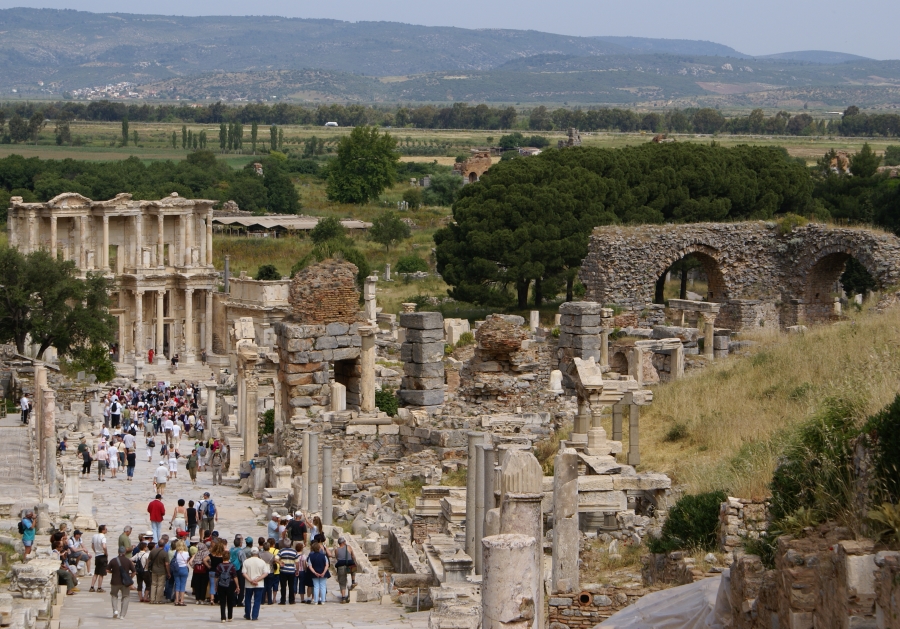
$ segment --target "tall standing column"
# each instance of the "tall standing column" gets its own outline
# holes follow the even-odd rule
[[[310,457],[310,432],[304,430],[302,443],[301,478],[301,509],[305,511],[309,509],[309,479]]]
[[[157,357],[164,358],[164,300],[165,290],[157,290],[156,309],[156,349],[155,353]]]
[[[477,550],[481,550],[476,545],[476,495],[477,487],[476,476],[477,472],[476,465],[476,445],[483,441],[484,434],[480,432],[468,432],[467,486],[466,501],[466,553],[473,558]]]
[[[195,359],[194,329],[193,312],[193,296],[194,290],[188,287],[185,291],[185,320],[184,324],[185,328],[184,332],[185,344],[185,364],[193,364]]]
[[[609,328],[603,326],[601,333],[600,362],[600,366],[609,366]]]
[[[78,253],[78,265],[79,269],[85,269],[86,265],[86,219],[85,215],[78,217],[79,236]]]
[[[333,523],[333,508],[332,485],[333,481],[332,458],[332,446],[323,446],[322,459],[323,468],[322,483],[322,516],[323,524],[330,525]]]
[[[55,260],[57,257],[57,216],[50,216],[50,247],[51,257]]]
[[[714,359],[714,327],[715,315],[705,313],[701,313],[704,323],[704,357],[711,361]]]
[[[195,218],[193,214],[185,216],[184,223],[186,246],[184,254],[185,256],[185,266],[192,267],[193,259],[193,250],[196,246],[194,240],[195,222]]]
[[[360,412],[374,412],[375,408],[375,327],[360,327],[359,331],[361,338],[361,347],[360,366],[361,370],[360,391]]]
[[[186,216],[182,215],[178,215],[177,228],[178,250],[176,259],[179,266],[189,266],[189,261],[187,252],[186,239],[187,224]]]
[[[35,235],[36,213],[34,210],[28,210],[27,219],[27,253],[31,253],[37,248]]]
[[[45,482],[48,488],[49,495],[54,497],[58,496],[58,491],[56,473],[56,424],[55,420],[56,402],[56,395],[54,389],[45,388],[40,391],[36,391],[36,395],[42,395],[41,411],[43,415],[36,420],[42,422],[43,447],[44,453],[43,459],[44,467],[43,473]]]
[[[574,449],[566,449],[557,454],[554,465],[553,518],[553,535],[551,589],[552,594],[577,592],[579,588],[579,571],[578,564],[580,535],[578,529],[578,455]]]
[[[206,291],[205,308],[204,318],[205,322],[204,337],[205,335],[203,348],[210,356],[213,352],[213,291],[210,289]]]
[[[207,427],[211,428],[213,421],[218,420],[217,405],[217,385],[214,381],[210,381],[205,384],[207,391]]]
[[[309,483],[308,510],[314,513],[319,511],[319,472],[318,433],[309,432]]]
[[[157,216],[157,267],[163,267],[166,263],[165,256],[164,233],[164,215],[160,212]]]
[[[211,209],[207,215],[206,222],[206,257],[205,261],[206,265],[211,266],[213,265],[213,229],[212,231],[213,213]]]
[[[483,536],[483,531],[485,508],[485,443],[476,444],[476,493],[475,526],[476,551],[474,556],[475,574],[482,574],[482,548],[481,543]]]
[[[519,534],[502,534],[485,538],[482,542],[484,565],[481,590],[482,598],[482,629],[538,629],[544,609],[539,605],[541,582],[539,566],[542,559],[542,540]]]
[[[104,214],[102,218],[103,223],[102,232],[102,251],[100,252],[99,261],[101,269],[105,271],[109,270],[109,216]]]
[[[144,334],[143,311],[143,297],[144,291],[139,290],[134,292],[135,306],[135,313],[134,336],[133,344],[135,355],[135,365],[144,365]]]
[[[246,397],[245,395],[245,424],[243,437],[244,451],[244,462],[249,461],[256,456],[258,449],[258,420],[257,405],[258,379],[251,370],[245,380]]]
[[[612,406],[612,440],[621,442],[623,435],[623,404],[616,404]]]
[[[143,268],[144,265],[143,260],[143,214],[139,212],[134,218],[135,244],[135,254],[136,258],[135,263],[135,268]]]
[[[633,466],[640,464],[639,445],[639,427],[640,407],[634,403],[629,406],[629,449],[627,459],[627,464]]]

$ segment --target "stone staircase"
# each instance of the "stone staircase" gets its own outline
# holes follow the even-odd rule
[[[172,372],[169,363],[158,363],[151,365],[144,365],[142,372],[145,383],[158,382],[179,382],[183,379],[189,382],[206,382],[210,380],[211,374],[219,370],[198,362],[191,365],[179,364],[177,371]],[[134,366],[126,363],[116,363],[116,370],[118,375],[128,378],[134,378]]]

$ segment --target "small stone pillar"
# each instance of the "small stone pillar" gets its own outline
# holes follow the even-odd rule
[[[377,276],[372,275],[365,278],[364,287],[364,310],[365,316],[371,325],[375,325],[377,316],[376,307],[376,294]]]
[[[670,359],[670,380],[676,380],[684,377],[684,359],[685,353],[683,344],[678,344],[671,350]]]
[[[553,512],[553,537],[551,587],[551,594],[578,592],[579,587],[579,571],[578,564],[580,536],[578,526],[578,455],[573,449],[565,449],[557,454],[554,465]]]
[[[552,370],[550,373],[550,377],[548,391],[551,393],[558,395],[564,393],[562,386],[562,372],[559,370]]]
[[[500,511],[500,534],[521,534],[536,540],[540,551],[536,568],[539,583],[543,584],[543,552],[542,548],[543,536],[542,493],[505,493]],[[537,597],[537,609],[543,610],[543,590],[539,587]],[[544,626],[542,613],[539,613],[534,626],[540,628]],[[577,544],[578,534],[575,538]]]
[[[529,536],[514,534],[502,534],[485,538],[482,542],[484,558],[484,570],[482,580],[482,629],[538,629],[543,610],[538,606],[541,585],[539,566],[542,550],[541,541]]]
[[[75,460],[68,460],[63,464],[64,486],[62,501],[60,507],[60,514],[74,517],[78,512],[78,504],[80,488],[80,475],[81,467]]]
[[[609,367],[609,333],[610,331],[608,327],[603,327],[601,331],[600,358],[600,365],[603,367]]]
[[[714,360],[714,324],[716,316],[714,313],[700,313],[704,323],[704,357],[710,361]]]
[[[365,413],[375,412],[375,335],[376,329],[372,327],[360,327],[359,331],[361,339],[360,367],[361,371],[360,386],[360,412]]]
[[[384,275],[385,281],[391,281],[391,267],[390,263],[386,263],[385,268]]]
[[[332,486],[333,482],[332,457],[332,445],[323,446],[322,459],[323,468],[322,485],[322,516],[323,524],[330,525],[333,523],[333,505]]]
[[[616,404],[612,406],[612,440],[621,442],[623,437],[623,404]]]
[[[529,326],[531,331],[534,332],[540,327],[540,312],[535,310],[530,311]]]
[[[308,432],[309,440],[309,454],[308,499],[308,510],[314,513],[319,511],[319,472],[318,433]]]
[[[476,432],[468,432],[467,484],[466,503],[466,521],[465,525],[466,535],[466,553],[473,558],[478,548],[476,541],[476,504],[477,484],[476,447],[478,443],[483,442],[484,433]]]
[[[338,382],[331,382],[331,411],[335,412],[346,411],[346,386]]]
[[[569,440],[574,443],[587,443],[587,433],[589,429],[591,420],[591,413],[589,405],[586,400],[578,399],[578,412],[575,418],[574,423],[573,431]]]
[[[348,465],[340,467],[340,481],[342,484],[347,483],[353,483],[354,481],[353,467]]]
[[[244,411],[245,423],[243,435],[243,442],[244,448],[243,457],[243,461],[249,461],[256,457],[259,447],[257,398],[258,394],[258,380],[255,374],[250,373],[245,380],[245,407]]]
[[[419,313],[402,313],[399,318],[400,324],[406,331],[406,340],[401,346],[401,359],[404,363],[404,375],[399,393],[400,397],[408,406],[429,407],[439,407],[444,401],[444,385],[445,375],[443,362],[444,356],[444,324],[442,314],[435,312],[421,312]]]
[[[206,424],[208,429],[211,429],[214,421],[218,419],[217,406],[217,384],[213,381],[205,383],[207,390],[207,420]]]
[[[640,406],[633,404],[629,406],[629,449],[627,457],[627,465],[635,466],[640,463],[639,444],[639,426]]]
[[[36,518],[35,527],[36,533],[43,534],[48,532],[53,527],[50,518],[50,508],[48,503],[41,503],[36,506],[35,512]]]
[[[306,510],[309,508],[309,487],[310,483],[309,479],[310,457],[310,431],[303,432],[302,448],[301,471],[301,509]]]
[[[292,487],[292,468],[288,465],[275,468],[275,489],[286,489],[290,490]]]

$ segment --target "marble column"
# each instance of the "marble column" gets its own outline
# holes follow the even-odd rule
[[[476,540],[476,501],[477,483],[476,448],[477,444],[483,442],[484,433],[478,432],[468,432],[467,484],[466,503],[466,544],[465,549],[467,554],[474,558],[477,549]]]
[[[600,365],[605,367],[609,365],[609,328],[603,327],[601,332]]]
[[[56,455],[56,423],[55,419],[56,407],[56,394],[54,390],[45,387],[42,391],[37,391],[35,395],[42,395],[41,409],[42,415],[38,421],[42,421],[43,449],[43,475],[45,484],[48,489],[49,496],[58,497],[58,489],[56,473],[57,468]]]
[[[375,325],[377,316],[376,295],[377,276],[372,275],[365,278],[364,285],[364,308],[365,316],[371,325]]]
[[[77,262],[79,269],[84,269],[86,265],[86,227],[85,223],[86,219],[85,215],[78,217],[78,227],[79,231],[78,242],[78,260]]]
[[[361,372],[360,385],[360,412],[365,413],[375,412],[375,327],[360,327],[361,344],[360,365]]]
[[[53,259],[57,259],[57,242],[58,238],[57,233],[57,216],[50,216],[50,252]]]
[[[302,474],[301,489],[301,509],[305,511],[309,508],[309,486],[310,440],[310,435],[309,431],[303,432],[302,449],[301,470]]]
[[[211,266],[213,265],[213,229],[212,225],[213,221],[213,213],[211,209],[207,215],[206,222],[206,257],[205,261],[206,265]]]
[[[599,404],[595,404],[591,406],[591,428],[598,428],[602,427],[602,419],[605,414],[605,412],[609,407],[606,405]]]
[[[245,380],[245,387],[246,391],[245,402],[245,424],[243,437],[244,451],[243,461],[249,461],[255,457],[259,449],[258,445],[258,419],[257,406],[258,380],[255,374],[250,372]]]
[[[136,261],[135,266],[137,268],[144,268],[143,257],[143,214],[140,213],[134,216],[135,248]]]
[[[99,257],[99,262],[100,268],[104,271],[109,271],[109,216],[104,214],[102,217],[102,249],[101,254]]]
[[[195,352],[194,333],[193,308],[193,297],[194,289],[188,287],[185,291],[185,305],[184,309],[185,315],[184,325],[185,353],[185,364],[193,364],[195,361],[196,350]]]
[[[639,445],[639,428],[640,406],[633,404],[629,405],[629,449],[627,457],[627,464],[633,466],[640,464]]]
[[[715,314],[705,313],[701,313],[704,324],[704,357],[708,360],[712,361],[714,358],[714,330]]]
[[[484,565],[481,590],[482,598],[482,629],[537,629],[544,612],[539,605],[541,582],[539,565],[542,558],[542,541],[529,536],[517,534],[502,534],[485,538],[482,542]]]
[[[578,565],[580,536],[578,526],[578,455],[574,449],[566,449],[557,454],[554,464],[552,571],[551,576],[551,594],[557,594],[577,592],[579,588],[579,570]]]
[[[157,290],[156,309],[156,347],[154,360],[164,360],[164,302],[165,290]]]
[[[144,291],[138,290],[134,292],[135,306],[135,316],[133,343],[135,358],[135,365],[144,365],[144,334],[143,311],[143,297]]]
[[[217,384],[212,381],[206,383],[207,393],[207,427],[211,429],[213,421],[218,419],[217,408]]]
[[[475,574],[482,574],[482,545],[485,505],[484,499],[485,495],[485,443],[480,443],[475,445],[476,451],[476,458],[475,527],[476,552],[473,558],[475,563]]]
[[[157,216],[157,266],[162,267],[166,265],[165,255],[164,232],[164,215],[160,212]]]
[[[178,215],[176,224],[178,249],[176,256],[176,266],[189,266],[189,257],[187,253],[186,235],[187,229],[187,220],[185,215]]]
[[[319,512],[319,470],[318,433],[309,432],[309,464],[308,485],[309,483],[308,509],[311,513]]]
[[[322,518],[323,524],[328,525],[333,524],[333,507],[332,484],[333,480],[332,459],[332,446],[327,445],[322,448],[322,466],[323,470],[322,477]]]
[[[184,222],[184,226],[186,245],[184,254],[185,258],[184,266],[189,267],[193,265],[193,250],[196,246],[194,240],[195,222],[195,218],[193,214],[185,216]]]
[[[204,348],[209,355],[213,355],[213,316],[214,312],[213,297],[213,290],[209,288],[206,292],[204,320],[205,318],[204,341]]]
[[[34,210],[28,210],[27,217],[27,249],[26,253],[31,253],[37,248],[35,235],[36,213]]]

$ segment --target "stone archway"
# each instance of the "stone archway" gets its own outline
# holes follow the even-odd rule
[[[835,305],[835,289],[850,259],[855,258],[877,281],[879,276],[878,269],[872,258],[863,249],[858,252],[854,248],[842,244],[823,248],[798,268],[798,274],[802,281],[802,292],[798,297],[802,306],[802,320],[809,323],[827,321],[833,318],[837,312]]]
[[[470,183],[474,183],[478,181],[478,175],[477,173],[473,171],[468,174],[468,182]]]
[[[720,264],[720,251],[708,245],[700,243],[693,243],[664,258],[663,262],[656,267],[654,281],[668,272],[672,265],[688,256],[692,257],[699,262],[707,278],[708,285],[707,293],[704,297],[708,301],[722,302],[729,299],[729,291],[725,275]]]

